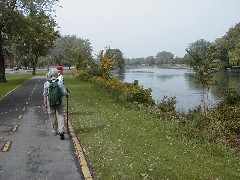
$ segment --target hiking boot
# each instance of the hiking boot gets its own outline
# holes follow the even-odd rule
[[[65,138],[63,133],[60,133],[60,139],[62,140],[66,139]]]

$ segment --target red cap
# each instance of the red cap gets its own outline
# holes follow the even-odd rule
[[[64,70],[65,69],[61,66],[57,66],[57,68],[56,69],[60,71]]]

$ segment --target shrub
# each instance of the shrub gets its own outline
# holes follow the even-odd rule
[[[232,88],[228,88],[223,90],[224,99],[223,103],[226,103],[230,105],[234,105],[240,102],[240,97],[236,91]]]
[[[151,96],[151,89],[144,89],[144,88],[139,86],[137,81],[136,81],[132,83],[125,83],[121,81],[117,78],[113,77],[107,78],[108,79],[99,76],[98,77],[94,77],[93,80],[95,83],[96,84],[104,88],[110,93],[117,99],[123,101],[131,102],[135,102],[149,106],[151,106],[155,104],[154,101]]]

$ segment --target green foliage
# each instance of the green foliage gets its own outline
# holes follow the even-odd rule
[[[172,64],[173,62],[172,63],[174,56],[175,55],[170,52],[163,51],[158,53],[157,52],[156,59],[156,65],[159,66],[164,66],[166,64]]]
[[[221,125],[219,128],[219,137],[216,139],[221,140],[225,137],[227,142],[228,143],[230,147],[235,148],[236,152],[240,152],[239,146],[240,148],[240,143],[236,135],[238,135],[240,134],[237,134],[236,129],[240,127],[239,120],[239,113],[240,109],[239,107],[239,103],[234,105],[230,105],[226,102],[221,102],[218,107],[214,110],[212,115],[216,122],[217,122]]]
[[[216,39],[214,45],[216,48],[216,52],[221,61],[226,63],[227,65],[228,66],[235,65],[239,66],[240,62],[240,52],[239,48],[240,48],[239,42],[240,34],[240,23],[238,23],[233,27],[231,27],[228,31],[223,37]]]
[[[221,38],[216,39],[213,46],[215,47],[215,52],[217,55],[217,57],[222,61],[220,62],[224,62],[227,68],[229,66],[229,62],[228,51],[229,47],[228,49],[228,43],[226,41],[225,36],[224,36]]]
[[[224,100],[223,102],[229,105],[235,105],[239,103],[240,101],[240,97],[238,93],[232,88],[228,87],[230,88],[223,89]]]
[[[6,53],[13,55],[19,55],[18,52],[12,52],[17,50],[16,45],[19,45],[19,42],[23,41],[23,39],[27,39],[27,43],[31,42],[31,49],[27,47],[27,54],[33,61],[34,67],[37,63],[36,60],[40,55],[45,54],[48,47],[48,42],[52,40],[50,35],[54,35],[54,24],[51,23],[52,17],[53,7],[59,0],[40,0],[42,1],[34,0],[27,1],[25,0],[19,0],[17,1],[1,1],[0,4],[1,11],[0,20],[0,82],[6,82],[4,64]],[[46,23],[45,19],[50,20]],[[35,74],[35,72],[32,73]]]
[[[175,107],[177,100],[176,102],[176,97],[170,97],[164,96],[162,100],[155,105],[150,107],[149,108],[147,112],[163,120],[165,120],[169,122],[174,123],[178,122],[179,117],[180,117],[178,112],[176,111],[176,107]]]
[[[102,52],[101,50],[98,56],[98,59],[100,63],[99,65],[99,69],[100,75],[106,78],[110,77],[111,73],[110,74],[110,70],[113,70],[116,62],[115,61],[113,56],[114,56],[113,54],[109,53],[106,52],[108,51],[107,49],[105,53],[102,49]]]
[[[63,65],[70,67],[75,64],[77,67],[87,67],[90,61],[92,61],[92,57],[91,52],[92,54],[92,49],[91,44],[88,39],[83,39],[78,37],[74,35],[64,35],[66,36],[62,36],[55,41],[54,43],[54,47],[51,51],[50,55],[54,62],[58,64]]]
[[[209,100],[205,98],[206,91],[208,91],[211,85],[214,85],[218,83],[213,79],[213,75],[222,69],[222,64],[218,61],[214,52],[215,50],[213,46],[208,49],[205,49],[205,53],[201,52],[200,53],[194,52],[190,52],[187,48],[186,50],[190,56],[186,61],[194,72],[196,73],[194,74],[186,74],[195,79],[195,83],[199,84],[203,87],[202,88],[203,109],[204,111],[206,115],[208,110],[208,106],[207,101]]]
[[[27,25],[24,33],[22,37],[18,38],[16,46],[16,50],[18,54],[25,58],[25,55],[30,62],[33,69],[33,74],[35,74],[35,69],[38,63],[38,60],[40,56],[46,56],[50,51],[54,44],[54,42],[59,35],[58,31],[55,31],[56,22],[48,16],[46,15],[44,11],[37,12],[36,9],[31,9],[31,10],[28,16],[26,16],[25,22]]]
[[[239,66],[240,64],[240,43],[237,43],[234,48],[234,49],[228,52],[229,59],[229,63],[232,65]]]
[[[115,63],[114,62],[114,66],[113,69],[119,71],[123,71],[124,69],[125,64],[125,60],[124,60],[122,52],[118,49],[114,49],[108,48],[106,51],[105,56],[109,56],[108,57],[113,59]]]
[[[157,107],[161,114],[162,113],[170,112],[174,112],[176,111],[176,107],[175,107],[177,100],[176,102],[176,97],[170,97],[164,96],[162,100],[157,104]]]
[[[139,86],[138,83],[138,81],[134,81],[133,83],[126,83],[122,82],[117,78],[114,77],[108,78],[107,79],[103,77],[98,76],[93,79],[93,82],[106,89],[108,93],[112,94],[117,99],[124,102],[135,102],[141,104],[147,105],[147,106],[155,104],[154,101],[151,96],[151,89],[143,89],[145,88]]]
[[[207,59],[209,49],[211,45],[211,43],[210,42],[203,39],[199,39],[201,40],[198,40],[194,42],[189,44],[186,50],[187,52],[191,52],[191,54],[198,54],[198,55],[200,59],[205,59],[203,60]],[[195,58],[193,57],[188,53],[190,56],[188,57],[188,61],[195,61],[191,58]]]
[[[78,70],[74,72],[75,76],[81,79],[89,81],[107,90],[107,92],[111,94],[117,99],[121,101],[134,102],[147,105],[147,106],[155,104],[154,101],[151,96],[151,89],[143,89],[145,88],[139,86],[138,81],[134,81],[133,83],[125,83],[121,81],[117,78],[111,76],[110,71],[110,70],[113,66],[115,61],[114,61],[112,57],[109,53],[104,53],[102,50],[99,55],[100,63],[98,66],[94,64],[88,68],[80,68],[80,66],[78,66]]]

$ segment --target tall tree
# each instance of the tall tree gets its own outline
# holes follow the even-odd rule
[[[57,0],[17,0],[19,1],[14,0],[6,1],[5,0],[0,2],[0,82],[7,82],[5,75],[5,59],[4,50],[5,52],[9,51],[7,49],[9,45],[9,41],[12,44],[18,37],[22,37],[23,33],[22,28],[20,28],[26,24],[23,23],[25,18],[24,17],[28,15],[30,11],[30,10],[33,6],[37,11],[45,11],[49,13],[49,16],[53,9],[53,6],[59,1]]]
[[[228,50],[229,63],[232,65],[240,65],[240,23],[237,23],[234,27],[230,28],[228,32],[226,34],[226,40],[228,44]]]
[[[31,9],[29,15],[25,17],[27,26],[26,27],[25,32],[22,37],[17,40],[17,45],[16,43],[17,51],[18,51],[27,57],[30,62],[33,69],[32,74],[36,74],[35,72],[37,64],[38,64],[38,58],[41,56],[46,56],[50,51],[53,46],[54,42],[59,35],[58,31],[55,31],[54,29],[56,25],[55,21],[48,16],[46,15],[44,11],[37,12],[35,9]]]
[[[105,56],[109,56],[107,57],[112,58],[115,62],[114,66],[113,68],[118,71],[123,71],[125,66],[125,58],[124,60],[122,52],[118,49],[114,49],[108,48],[106,51]]]
[[[201,57],[200,58],[204,60],[205,59],[207,59],[208,53],[208,49],[210,48],[211,44],[210,42],[203,39],[199,39],[201,40],[198,40],[194,42],[189,44],[187,48],[187,51],[192,53],[193,54],[199,54],[197,55]],[[190,58],[194,58],[189,54],[188,53],[189,57]]]
[[[232,50],[228,52],[229,62],[232,66],[233,65],[240,66],[240,41],[239,43],[235,45],[234,49],[232,49]]]
[[[213,46],[215,47],[215,52],[217,55],[217,57],[222,61],[220,62],[224,62],[226,67],[230,66],[229,65],[229,61],[228,52],[229,47],[226,40],[226,36],[221,37],[223,38],[217,38],[214,42]]]
[[[216,84],[216,81],[213,80],[213,75],[217,72],[222,69],[221,65],[217,60],[216,54],[214,53],[215,51],[214,46],[212,46],[204,52],[204,54],[199,55],[198,53],[189,51],[190,50],[186,49],[187,52],[191,58],[188,58],[187,61],[186,61],[195,73],[196,74],[187,74],[191,77],[195,79],[195,83],[200,84],[202,87],[202,96],[203,108],[205,115],[207,115],[208,109],[208,93],[210,86]]]
[[[87,39],[81,39],[74,35],[64,35],[66,36],[62,36],[56,40],[54,44],[54,48],[52,50],[51,55],[54,59],[57,64],[61,65],[65,65],[71,67],[71,65],[75,65],[77,64],[79,59],[86,61],[86,62],[91,61],[92,61],[92,49],[90,41]]]
[[[101,50],[98,56],[98,59],[100,63],[99,66],[99,74],[104,77],[107,78],[109,78],[111,74],[110,75],[110,70],[113,70],[115,65],[115,61],[112,55],[108,52],[107,53],[108,49],[107,49],[104,53],[103,49],[102,52]]]
[[[240,48],[239,42],[240,40],[240,23],[238,23],[233,27],[231,27],[225,35],[220,38],[217,38],[214,43],[214,44],[218,58],[227,65],[224,66],[228,67],[230,67],[233,65],[240,65],[240,52],[239,54]]]

